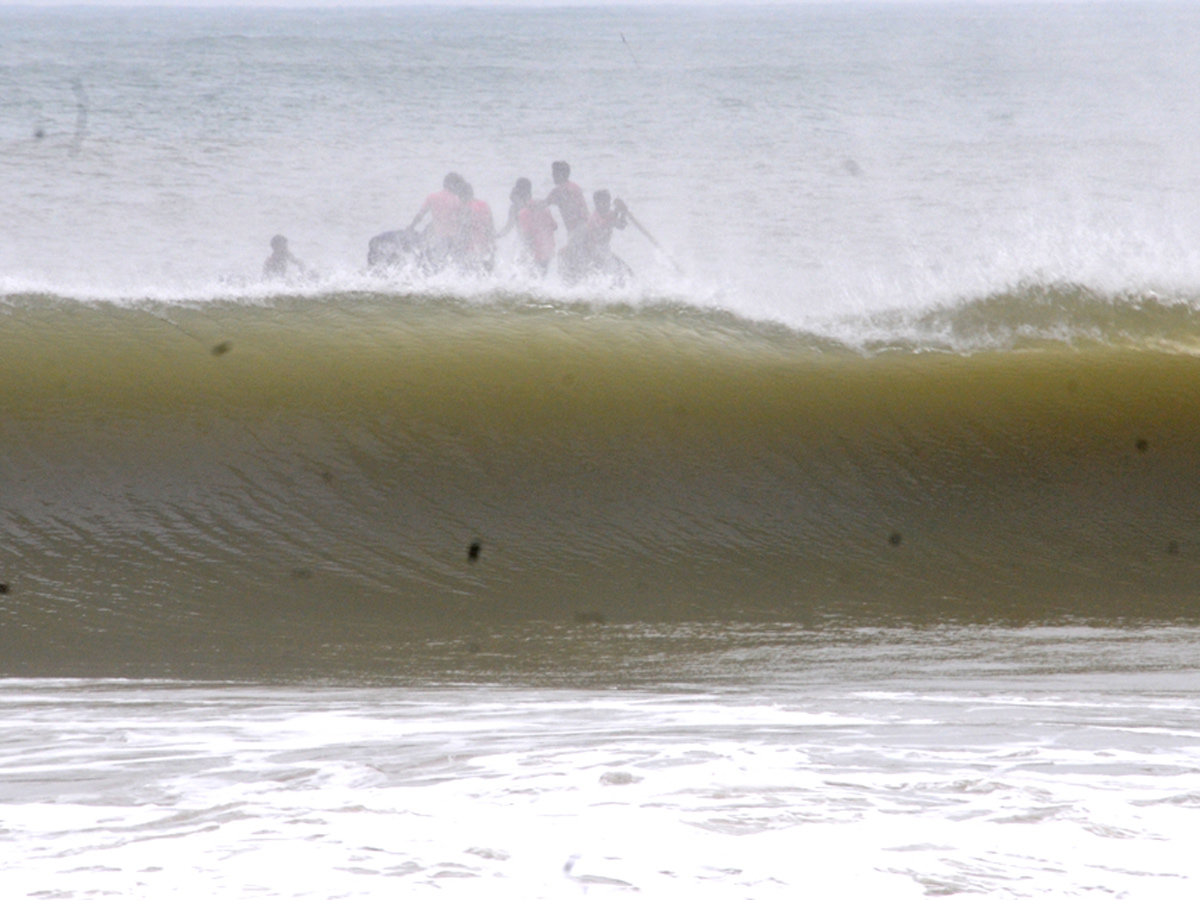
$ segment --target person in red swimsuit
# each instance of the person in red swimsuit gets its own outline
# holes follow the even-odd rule
[[[461,191],[461,199],[464,204],[464,214],[463,229],[461,233],[461,248],[457,253],[459,265],[467,272],[477,273],[490,273],[494,266],[495,247],[496,235],[493,215],[490,207],[485,201],[475,198],[472,186],[464,182]]]
[[[430,225],[421,235],[426,263],[433,268],[441,268],[453,258],[456,243],[462,231],[464,206],[461,194],[465,181],[458,173],[451,172],[445,176],[442,190],[429,195],[407,229],[413,233],[426,215],[430,215]]]
[[[519,178],[510,195],[511,202],[508,221],[499,236],[503,236],[515,227],[522,240],[522,264],[534,274],[541,276],[545,274],[555,254],[555,233],[557,224],[544,202],[533,201],[532,186],[529,178]]]

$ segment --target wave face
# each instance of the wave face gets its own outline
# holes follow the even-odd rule
[[[459,637],[512,622],[849,621],[1049,620],[1058,617],[1194,618],[1200,611],[1195,589],[1200,573],[1200,316],[1190,304],[1147,297],[1103,297],[1071,287],[1034,287],[849,330],[874,334],[866,351],[837,340],[838,322],[822,333],[793,331],[690,307],[536,303],[516,296],[476,301],[369,293],[169,305],[83,303],[64,298],[9,297],[0,308],[1,649],[6,672],[238,671],[309,665],[326,655],[380,662],[402,641]]]

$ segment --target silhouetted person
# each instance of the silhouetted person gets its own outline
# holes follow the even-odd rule
[[[277,235],[272,238],[271,243],[272,253],[263,264],[263,279],[268,280],[280,280],[298,276],[309,276],[309,270],[289,251],[287,238],[281,235]]]
[[[628,223],[626,206],[622,200],[612,201],[608,190],[599,190],[593,195],[594,211],[588,222],[587,235],[588,273],[609,276],[614,282],[621,283],[632,273],[628,266],[612,252],[610,244],[614,229],[624,229]]]
[[[586,199],[581,188],[570,180],[570,167],[566,162],[557,161],[552,164],[552,176],[555,186],[548,195],[545,202],[547,206],[557,206],[567,232],[569,239],[586,227],[589,215]]]
[[[555,186],[548,195],[545,202],[547,206],[557,207],[567,232],[567,242],[560,254],[560,269],[565,280],[574,281],[583,275],[588,265],[588,255],[586,245],[586,235],[589,216],[587,203],[582,189],[570,179],[570,167],[565,161],[555,161],[550,169]]]

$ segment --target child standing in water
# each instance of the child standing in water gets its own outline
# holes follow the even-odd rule
[[[309,271],[300,260],[289,251],[287,238],[282,235],[275,235],[271,241],[272,254],[264,262],[262,276],[264,280],[282,280],[297,276],[305,277],[309,276]]]

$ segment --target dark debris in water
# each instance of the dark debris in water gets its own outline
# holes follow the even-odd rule
[[[221,341],[212,347],[211,352],[213,356],[218,357],[222,356],[230,352],[233,346],[231,341]]]
[[[891,546],[899,546],[902,542],[902,535],[898,532],[892,532],[889,536],[888,541]]]
[[[0,595],[9,593],[9,587],[7,583],[0,583]]]
[[[478,561],[480,557],[482,548],[481,542],[477,540],[471,543],[468,549],[467,557],[469,562],[473,563]]]
[[[599,779],[600,784],[608,786],[624,786],[638,783],[642,781],[642,777],[623,771],[610,771],[602,774]]]

